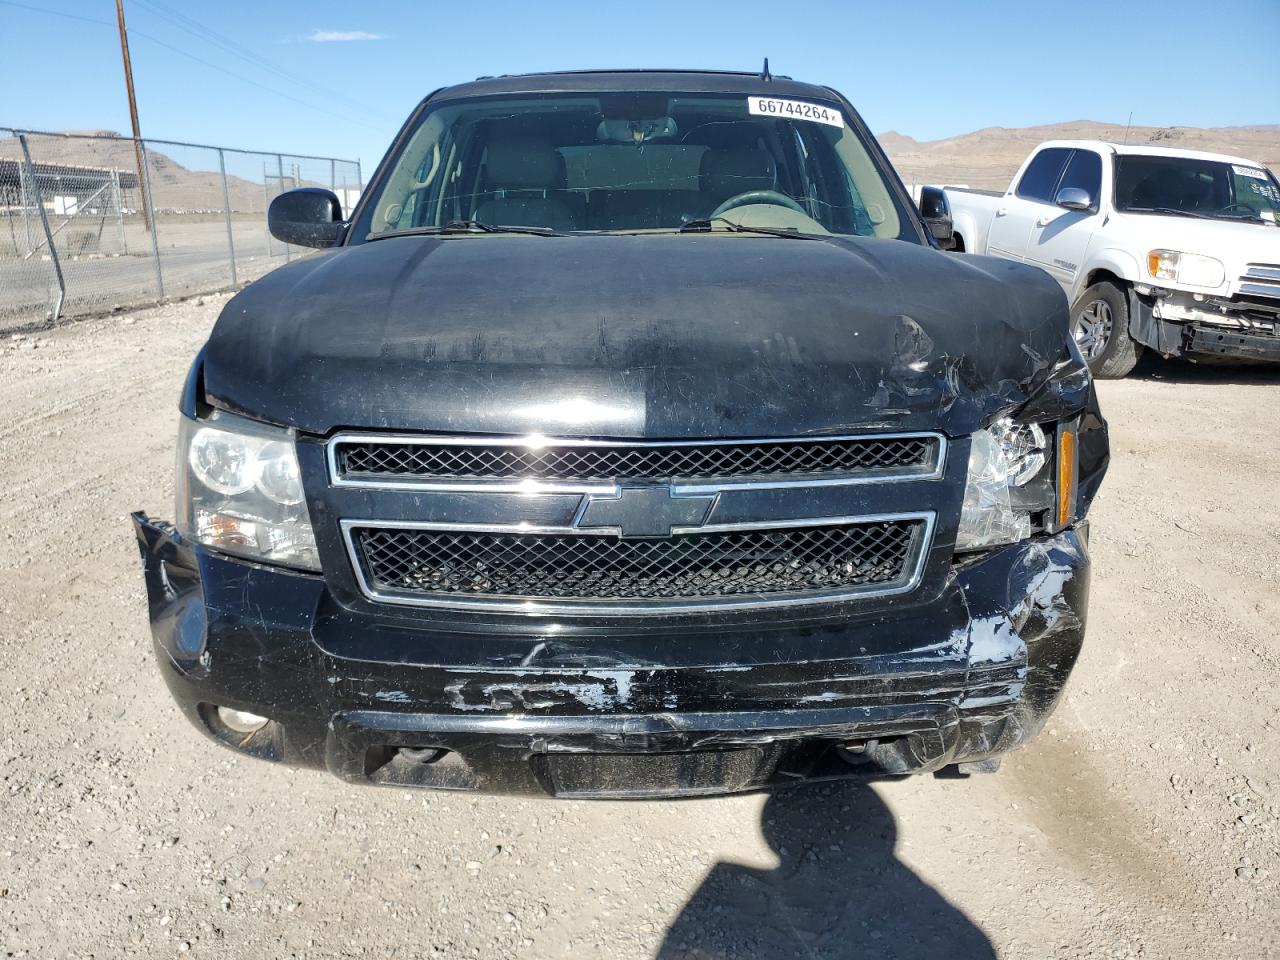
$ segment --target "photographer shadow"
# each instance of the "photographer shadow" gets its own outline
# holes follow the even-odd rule
[[[669,928],[657,960],[774,960],[778,958],[894,958],[900,960],[994,960],[996,953],[989,939],[976,925],[894,856],[896,825],[891,811],[865,782],[847,781],[827,787],[783,790],[770,794],[762,813],[762,832],[781,864],[775,869],[759,869],[731,863],[718,863]]]

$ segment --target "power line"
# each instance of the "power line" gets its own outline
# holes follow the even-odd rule
[[[116,26],[109,21],[97,19],[34,6],[12,0],[0,0],[0,5],[3,5],[74,20],[108,26]]]
[[[248,64],[289,82],[342,101],[361,110],[367,110],[369,105],[317,83],[313,77],[306,77],[283,68],[241,44],[192,18],[156,0],[133,0],[151,13],[202,41],[216,47]]]
[[[248,84],[298,104],[328,115],[347,123],[356,124],[374,130],[383,129],[376,125],[367,123],[361,120],[342,115],[248,78],[231,70],[197,56],[153,36],[134,30],[134,34],[175,53]]]
[[[131,34],[247,84],[349,124],[353,124],[376,130],[382,130],[379,126],[338,113],[248,78],[229,69],[199,57],[149,34],[133,29]],[[11,0],[0,0],[0,5],[22,9],[37,13],[114,28],[115,24],[107,21],[40,7]]]

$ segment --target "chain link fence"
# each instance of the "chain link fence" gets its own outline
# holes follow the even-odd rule
[[[299,185],[333,188],[348,213],[363,187],[360,163],[341,159],[247,151],[233,148],[97,134],[57,134],[0,127],[0,330],[88,315],[238,286],[307,251],[277,242],[267,231],[266,210],[273,196]]]

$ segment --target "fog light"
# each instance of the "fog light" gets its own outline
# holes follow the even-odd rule
[[[270,719],[249,712],[221,706],[216,708],[219,721],[232,731],[245,734],[251,734],[265,727]]]

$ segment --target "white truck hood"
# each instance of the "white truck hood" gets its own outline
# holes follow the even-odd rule
[[[1222,262],[1225,273],[1224,283],[1218,288],[1191,287],[1162,281],[1151,281],[1156,285],[1212,295],[1230,296],[1236,292],[1250,265],[1266,265],[1280,270],[1280,227],[1252,222],[1234,222],[1152,214],[1114,213],[1111,228],[1136,250],[1166,249],[1212,257]],[[1145,272],[1147,265],[1143,262],[1140,269]]]

